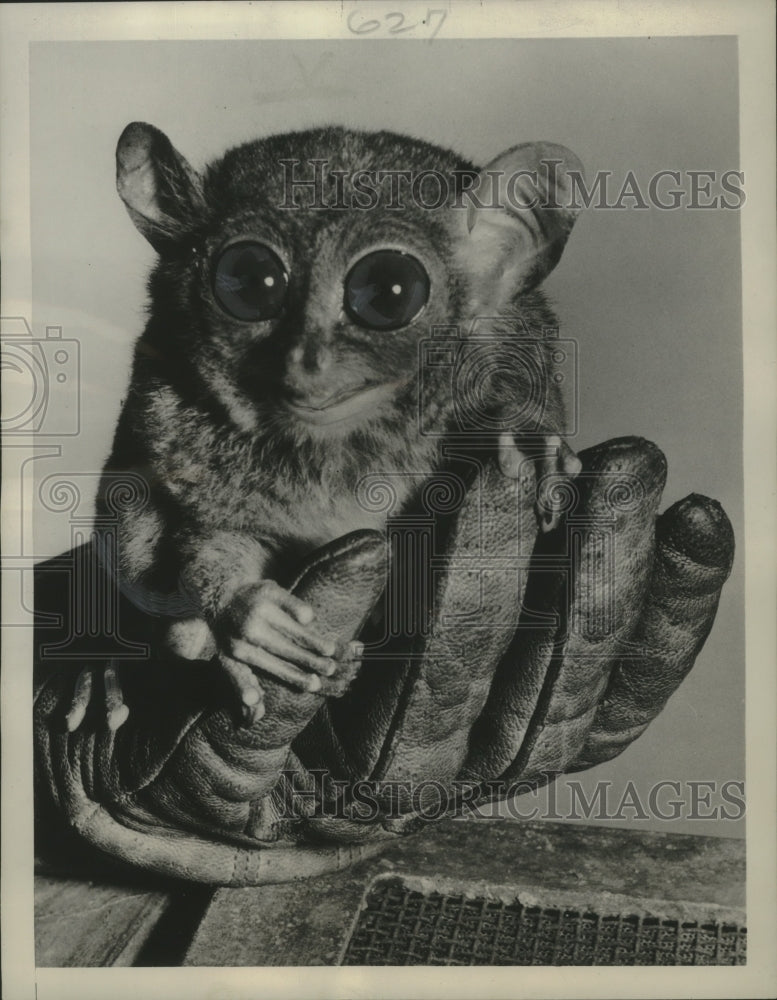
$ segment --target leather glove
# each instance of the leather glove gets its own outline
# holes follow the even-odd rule
[[[291,589],[314,606],[319,620],[342,638],[359,637],[366,645],[365,657],[341,698],[304,695],[267,683],[266,715],[247,730],[239,726],[216,695],[207,662],[190,663],[161,652],[160,623],[123,604],[111,619],[122,623],[115,654],[106,649],[106,636],[76,636],[73,624],[95,587],[110,591],[88,549],[41,567],[35,595],[39,618],[60,615],[60,627],[41,628],[36,638],[35,736],[38,820],[44,848],[64,826],[109,855],[154,871],[216,884],[245,885],[284,880],[332,870],[380,849],[400,835],[469,803],[504,797],[517,782],[523,790],[614,757],[642,733],[689,671],[713,623],[722,584],[730,571],[734,547],[731,525],[717,502],[693,494],[656,517],[666,472],[663,454],[644,440],[627,437],[581,453],[583,468],[577,479],[551,484],[566,513],[559,529],[537,537],[533,466],[516,480],[504,478],[490,457],[467,456],[458,475],[430,484],[420,516],[389,521],[388,540],[376,532],[356,532],[323,549],[302,569]],[[150,656],[121,673],[131,715],[116,733],[88,720],[72,734],[64,724],[76,675],[88,656],[97,664],[131,646],[150,642]]]

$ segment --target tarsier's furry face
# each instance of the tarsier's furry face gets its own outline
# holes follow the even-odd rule
[[[562,207],[516,210],[515,172],[536,173],[526,201],[556,200],[566,181],[566,169],[580,166],[567,149],[546,144],[516,147],[489,165],[489,193],[476,167],[449,151],[399,135],[329,128],[274,136],[233,149],[199,176],[158,130],[136,122],[124,131],[117,150],[119,190],[135,223],[161,255],[151,281],[152,319],[143,341],[144,350],[174,358],[191,394],[221,407],[241,430],[312,443],[324,435],[328,441],[403,421],[417,407],[419,342],[436,326],[467,325],[477,315],[521,314],[534,328],[553,320],[534,287],[556,263],[576,214]],[[555,162],[552,175],[536,171],[543,158]],[[435,378],[426,380],[424,392],[435,395]],[[510,200],[504,198],[507,183],[513,183]],[[435,406],[433,397],[420,405]]]

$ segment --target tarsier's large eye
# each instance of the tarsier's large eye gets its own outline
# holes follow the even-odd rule
[[[395,329],[409,323],[419,312],[428,300],[430,284],[428,275],[418,260],[409,254],[394,250],[380,250],[368,254],[353,266],[346,278],[344,304],[349,316],[361,326],[384,330]]]
[[[288,284],[288,277],[281,261],[271,249],[260,243],[252,241],[243,241],[229,245],[216,260],[212,275],[214,295],[222,308],[235,318],[246,321],[260,321],[275,318],[280,314]]]

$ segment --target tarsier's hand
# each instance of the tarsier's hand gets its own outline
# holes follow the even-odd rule
[[[564,492],[553,488],[558,485],[560,479],[574,479],[582,470],[582,462],[563,439],[558,435],[552,434],[545,437],[543,452],[537,461],[537,494],[535,510],[542,532],[548,532],[558,527],[563,509]],[[525,468],[525,457],[518,445],[513,434],[509,432],[501,432],[498,443],[498,459],[501,472],[510,478],[519,478]]]
[[[249,725],[263,716],[264,692],[254,671],[259,671],[304,692],[327,694],[326,678],[332,678],[338,671],[337,660],[358,658],[362,648],[355,642],[348,647],[323,631],[316,622],[313,608],[273,581],[268,580],[240,589],[216,625],[216,637],[219,663],[238,697],[243,721]]]
[[[178,657],[190,660],[210,660],[215,657],[228,682],[235,691],[240,722],[250,726],[264,715],[264,692],[255,670],[302,692],[337,695],[342,693],[341,675],[353,676],[364,646],[357,642],[345,643],[319,629],[313,608],[273,581],[267,580],[240,589],[216,623],[216,638],[203,620],[198,618],[175,621],[167,630],[166,645]],[[130,716],[120,680],[120,666],[112,661],[107,668],[86,668],[78,675],[66,721],[69,732],[80,728],[89,708],[104,713],[106,727],[115,732]]]

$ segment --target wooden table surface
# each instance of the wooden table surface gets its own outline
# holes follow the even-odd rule
[[[300,966],[338,964],[372,879],[390,874],[423,879],[428,886],[452,886],[466,892],[531,893],[542,898],[584,900],[588,906],[652,907],[694,914],[707,913],[744,924],[745,884],[745,843],[737,839],[651,833],[561,823],[484,820],[447,820],[393,845],[384,854],[335,875],[271,886],[215,889],[174,882],[159,883],[144,875],[73,872],[64,867],[41,869],[36,876],[36,960],[39,967],[88,966]]]

